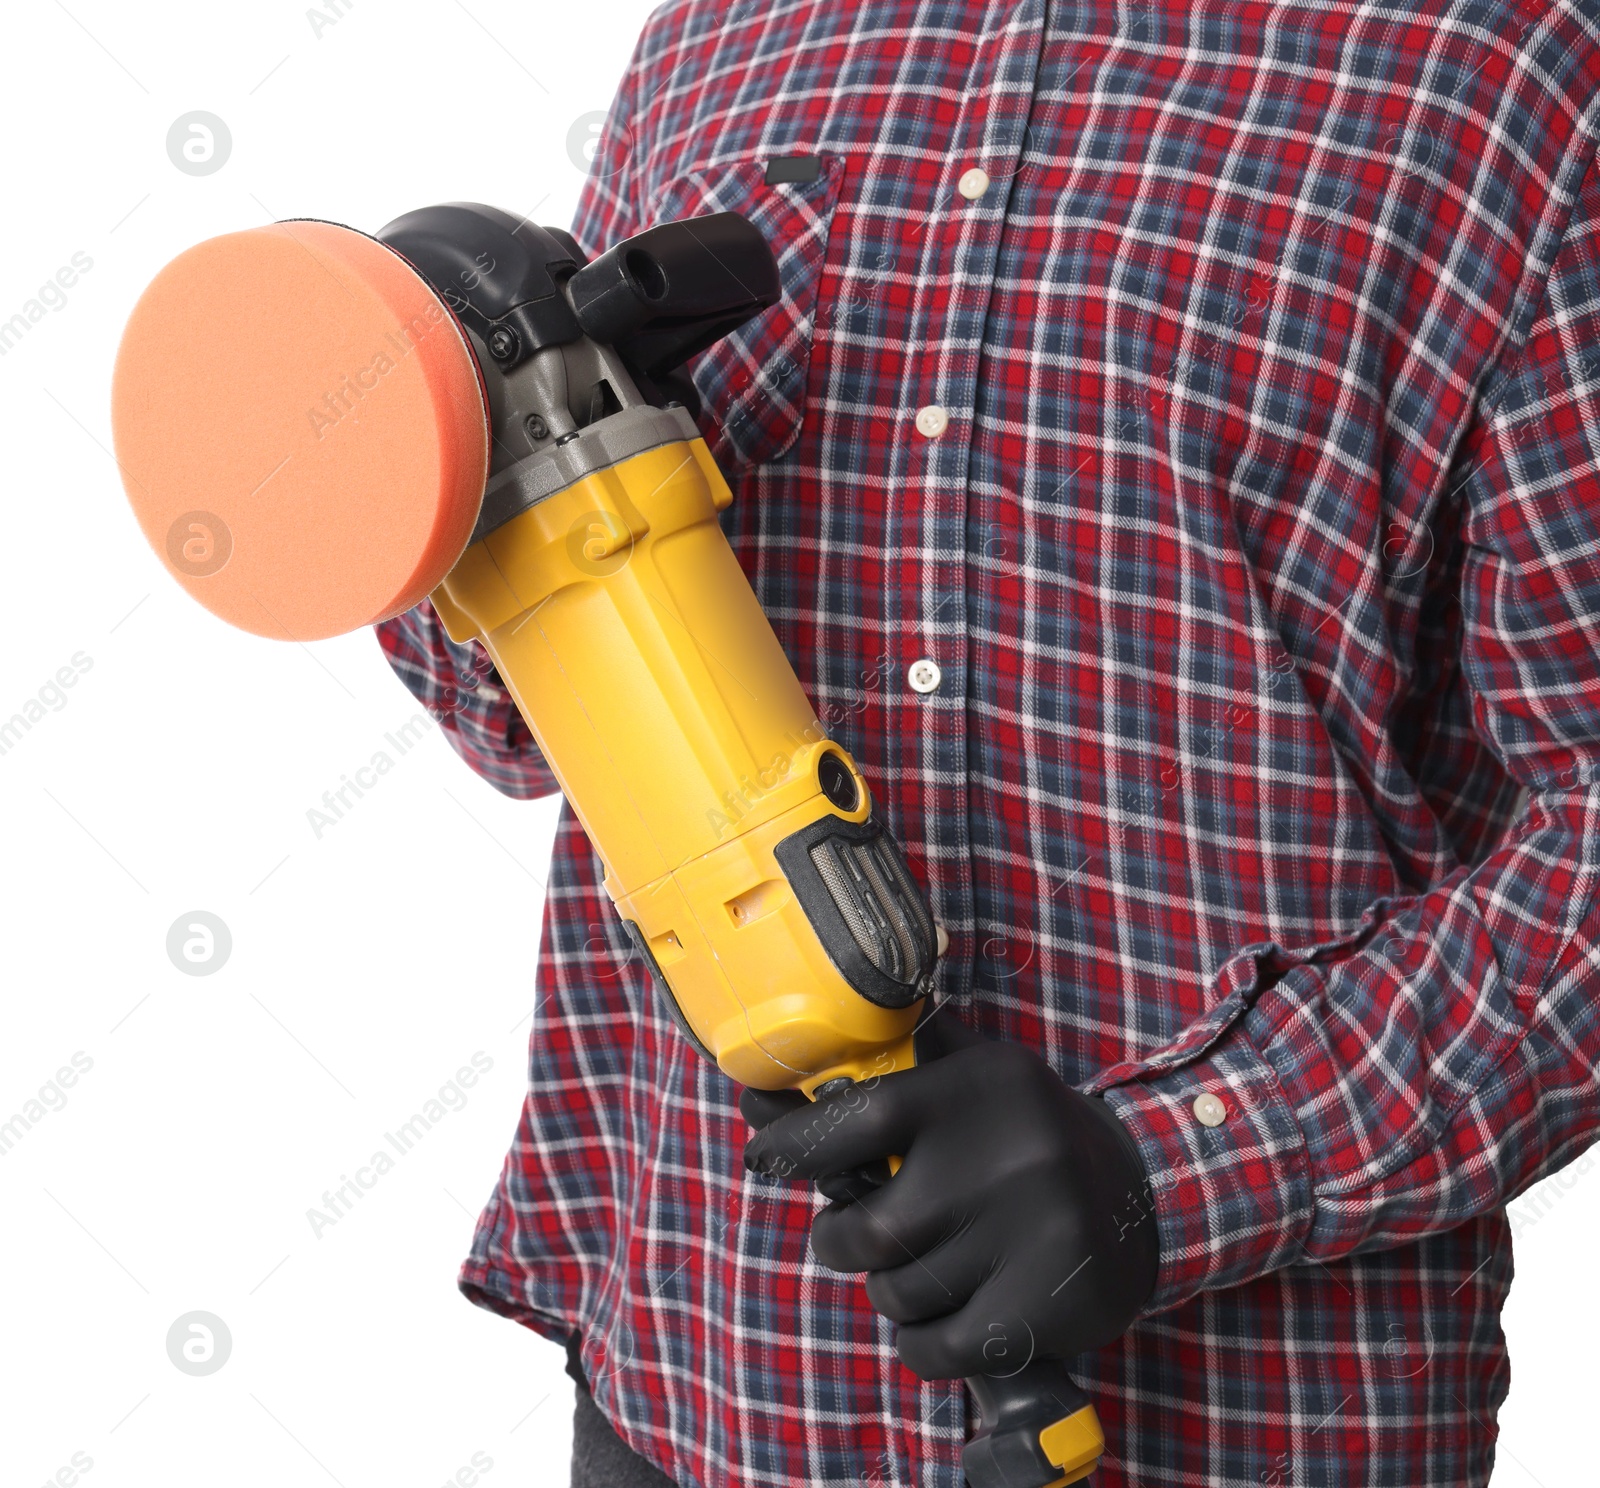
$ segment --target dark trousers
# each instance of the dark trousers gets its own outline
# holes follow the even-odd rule
[[[567,1372],[574,1379],[576,1388],[571,1476],[571,1488],[675,1488],[674,1484],[649,1461],[631,1449],[618,1435],[592,1399],[579,1357],[579,1334],[574,1333],[567,1344]]]

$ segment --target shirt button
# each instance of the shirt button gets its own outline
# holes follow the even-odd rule
[[[938,405],[929,405],[920,409],[915,416],[915,425],[919,432],[929,439],[936,438],[945,432],[949,423],[949,415],[946,409]]]
[[[966,200],[973,201],[979,199],[985,194],[991,183],[990,178],[984,170],[974,167],[963,173],[958,182],[958,191]]]
[[[922,658],[912,663],[907,674],[910,687],[916,692],[922,694],[931,693],[939,687],[942,680],[942,669],[931,659]]]
[[[1193,1104],[1193,1111],[1196,1118],[1202,1125],[1211,1128],[1221,1125],[1227,1117],[1227,1107],[1221,1098],[1209,1092],[1197,1096]]]

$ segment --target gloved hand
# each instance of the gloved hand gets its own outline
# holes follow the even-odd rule
[[[785,1177],[819,1179],[835,1199],[813,1220],[811,1251],[823,1265],[840,1272],[864,1272],[873,1307],[898,1324],[896,1351],[911,1372],[926,1380],[1008,1372],[1035,1357],[1062,1359],[1109,1343],[1126,1331],[1153,1290],[1160,1253],[1147,1177],[1135,1142],[1102,1100],[1073,1090],[1028,1046],[982,1039],[943,1012],[918,1031],[918,1067],[862,1081],[841,1095],[812,1104],[796,1091],[742,1091],[740,1111],[758,1130],[745,1147],[746,1168]],[[838,1177],[893,1154],[903,1157],[901,1169],[881,1187],[852,1201],[836,1197],[851,1186]]]

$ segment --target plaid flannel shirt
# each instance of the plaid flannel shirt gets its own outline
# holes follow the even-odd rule
[[[1600,858],[1600,7],[1430,0],[1415,6],[951,0],[675,0],[652,15],[620,89],[573,230],[590,253],[655,222],[727,209],[749,215],[779,254],[784,301],[692,363],[704,430],[736,491],[727,531],[822,718],[862,765],[952,939],[936,994],[985,1034],[1037,1046],[1066,1080],[1104,1094],[1135,1135],[1153,1176],[1163,1267],[1148,1313],[1118,1344],[1073,1362],[1108,1430],[1102,1485],[1476,1485],[1486,1482],[1508,1369],[1498,1315],[1512,1275],[1506,1201],[1583,1150],[1599,1124]],[[826,1272],[806,1253],[813,1194],[744,1173],[735,1088],[677,1035],[617,925],[587,841],[568,814],[556,839],[524,1117],[462,1276],[470,1296],[555,1338],[580,1325],[595,1397],[629,1442],[682,1485],[955,1485],[971,1413],[960,1384],[910,1377],[856,1279]],[[447,643],[427,605],[380,628],[388,656],[470,764],[514,797],[555,785],[483,657]],[[766,185],[767,162],[796,154],[820,161],[815,180]],[[907,685],[919,657],[942,669],[932,693]],[[930,438],[915,421],[930,406],[949,421]],[[1224,1120],[1199,1120],[1200,1095],[1220,1097]]]

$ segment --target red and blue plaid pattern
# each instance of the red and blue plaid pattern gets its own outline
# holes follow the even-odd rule
[[[1108,1428],[1103,1487],[1484,1484],[1509,1374],[1498,1316],[1512,1274],[1505,1201],[1582,1150],[1600,1125],[1600,794],[1600,7],[1435,1],[1402,9],[1322,4],[675,1],[652,16],[623,85],[574,229],[591,253],[658,220],[732,208],[754,218],[779,253],[786,299],[694,364],[707,436],[736,490],[729,535],[824,721],[864,767],[952,939],[937,995],[985,1033],[1038,1046],[1067,1080],[1108,1095],[1154,1172],[1164,1268],[1149,1314],[1117,1346],[1073,1362]],[[902,1369],[859,1284],[807,1259],[812,1195],[744,1173],[734,1088],[674,1032],[617,926],[583,833],[567,815],[555,848],[524,1119],[462,1277],[474,1298],[556,1338],[581,1325],[595,1397],[630,1442],[682,1485],[955,1485],[968,1412],[959,1383],[921,1384]],[[554,789],[507,697],[423,607],[380,628],[388,655],[472,766],[517,797]],[[815,181],[766,186],[768,160],[819,156]],[[912,692],[905,671],[922,656],[943,668],[936,692]],[[912,423],[932,403],[951,415],[934,439]],[[1220,1126],[1196,1119],[1199,1093],[1226,1103]],[[991,184],[973,201],[956,184],[976,166]]]

